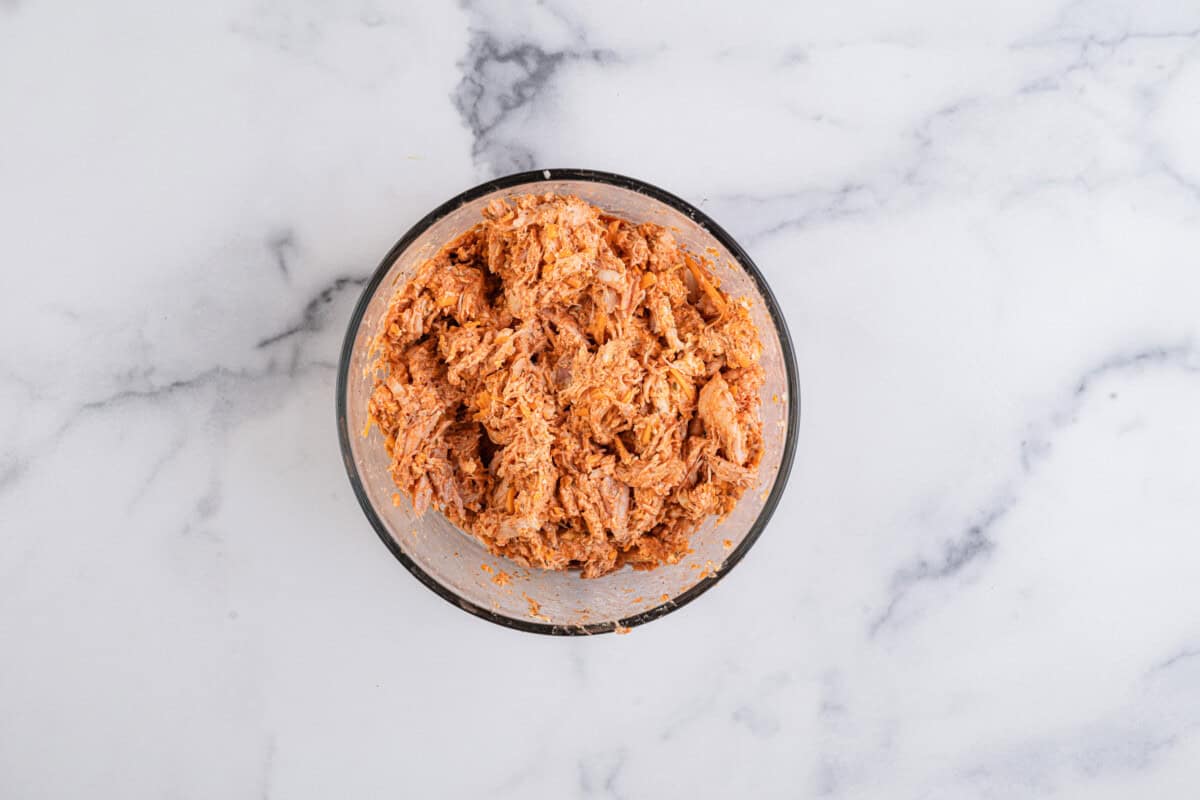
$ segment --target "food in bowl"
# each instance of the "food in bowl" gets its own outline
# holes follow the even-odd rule
[[[532,568],[578,570],[584,578],[598,577],[627,565],[642,570],[677,561],[688,552],[689,536],[709,517],[727,515],[754,480],[764,450],[760,405],[762,345],[747,303],[724,294],[706,259],[681,247],[665,227],[614,217],[574,196],[547,194],[494,200],[484,209],[482,222],[444,246],[396,290],[371,345],[375,379],[367,410],[389,453],[391,478],[420,514],[432,506],[495,553]]]

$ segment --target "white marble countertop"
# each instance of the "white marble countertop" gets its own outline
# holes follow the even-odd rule
[[[196,3],[0,1],[0,411],[0,795],[5,798],[722,797],[945,799],[1195,797],[1200,737],[1200,6],[1175,1],[867,4],[693,4]],[[805,403],[795,470],[777,518],[741,565],[697,603],[626,635],[564,640],[507,631],[458,611],[416,582],[382,547],[357,506],[339,460],[332,405],[336,353],[358,288],[393,241],[426,211],[481,179],[522,169],[571,165],[640,176],[698,204],[737,236],[772,281],[794,335]]]

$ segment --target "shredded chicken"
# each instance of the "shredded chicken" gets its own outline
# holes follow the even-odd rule
[[[689,537],[708,516],[728,514],[753,479],[762,454],[760,341],[746,305],[724,294],[705,261],[684,250],[664,227],[615,218],[573,196],[531,195],[489,204],[483,221],[424,263],[393,298],[375,341],[377,374],[368,410],[391,455],[391,476],[420,514],[432,505],[494,552],[529,567],[579,570],[584,578],[602,575],[626,565],[642,570],[677,561],[687,552]]]

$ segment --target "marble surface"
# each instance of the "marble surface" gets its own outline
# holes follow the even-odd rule
[[[837,3],[727,5],[575,3],[78,3],[2,0],[0,21],[0,577],[0,796],[160,798],[486,797],[1194,798],[1200,731],[1200,6],[1187,2]],[[588,166],[642,177],[699,204],[739,238],[774,284],[794,334],[805,405],[795,469],[778,517],[742,564],[696,604],[626,635],[564,641],[508,631],[466,615],[419,585],[383,548],[359,512],[340,464],[332,413],[336,351],[359,287],[389,244],[430,208],[481,179],[529,167]]]

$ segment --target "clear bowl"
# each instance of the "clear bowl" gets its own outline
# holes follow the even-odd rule
[[[345,468],[363,510],[384,544],[408,570],[433,591],[467,612],[512,629],[555,635],[591,634],[624,630],[665,615],[703,594],[744,557],[764,529],[784,490],[793,457],[799,413],[799,390],[791,343],[782,312],[760,272],[740,246],[712,220],[682,199],[636,179],[592,170],[566,169],[520,173],[484,183],[446,202],[422,219],[390,250],[366,286],[350,320],[340,360],[337,387],[337,424]],[[756,485],[748,489],[726,520],[706,522],[691,538],[692,553],[676,564],[638,572],[628,567],[600,578],[584,580],[576,573],[530,569],[493,554],[434,510],[416,518],[407,499],[395,506],[393,496],[397,491],[388,472],[389,459],[378,429],[363,437],[373,378],[366,352],[395,289],[444,244],[481,221],[481,211],[493,198],[547,192],[576,195],[618,217],[667,226],[692,253],[709,253],[723,289],[735,297],[747,297],[762,340],[766,380],[762,392],[765,450]]]

